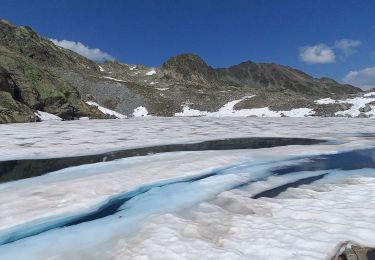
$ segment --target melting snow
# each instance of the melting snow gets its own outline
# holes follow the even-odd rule
[[[332,104],[337,102],[331,98],[323,98],[325,99],[321,99],[314,101],[318,104]]]
[[[36,113],[35,111],[35,115],[42,121],[60,121],[63,119],[53,114],[41,111],[37,111]]]
[[[146,73],[147,76],[150,76],[156,74],[156,71],[154,69]]]
[[[159,259],[222,259],[330,259],[342,242],[349,240],[367,246],[375,246],[373,217],[375,213],[375,169],[366,169],[350,171],[332,170],[324,179],[312,184],[289,189],[275,198],[251,199],[252,194],[304,178],[321,174],[325,172],[303,172],[274,176],[269,170],[275,167],[293,165],[293,157],[302,153],[309,155],[334,152],[345,149],[351,149],[351,142],[357,143],[358,139],[347,138],[347,142],[329,145],[314,145],[310,150],[303,146],[279,147],[255,150],[182,152],[137,157],[69,168],[47,175],[0,185],[0,237],[13,230],[41,225],[46,221],[60,221],[99,206],[111,196],[146,184],[164,182],[172,178],[182,180],[187,177],[212,172],[220,172],[220,174],[193,182],[182,182],[163,187],[157,187],[128,201],[120,208],[124,210],[102,219],[69,227],[56,229],[0,247],[0,258],[5,260],[16,259],[82,259],[84,255],[92,259],[130,259],[134,258]],[[240,189],[231,189],[247,182],[251,182]],[[312,130],[300,128],[306,133]]]
[[[353,106],[349,109],[344,111],[339,111],[335,113],[335,115],[348,116],[352,117],[356,117],[360,115],[360,109],[365,107],[367,103],[374,102],[375,100],[375,96],[374,98],[375,92],[369,92],[360,97],[349,98],[344,100],[334,100],[330,98],[320,99],[315,101],[315,103],[320,104],[327,104],[348,103],[352,105]],[[373,105],[369,107],[371,108],[371,110],[363,113],[370,117],[375,116],[375,106]]]
[[[170,88],[154,88],[160,91],[165,91],[169,89]]]
[[[103,72],[105,71],[100,65],[98,66],[100,71]]]
[[[134,117],[144,117],[148,116],[148,112],[146,108],[142,106],[138,106],[140,107],[135,108],[133,114]]]
[[[118,118],[118,119],[122,119],[126,118],[126,116],[115,111],[107,108],[103,107],[96,103],[91,101],[87,101],[86,103],[91,106],[96,106],[99,110],[105,114],[114,116]]]
[[[370,93],[366,93],[364,96],[364,97],[368,97],[375,96],[375,92],[369,92]]]
[[[347,103],[352,104],[352,107],[350,109],[343,111],[336,112],[336,115],[341,115],[345,116],[350,115],[348,116],[354,117],[359,116],[360,113],[359,109],[365,107],[365,105],[371,102],[375,101],[375,98],[369,98],[359,97],[355,97],[357,98],[352,98],[344,100],[341,100],[338,102],[343,103]],[[371,111],[369,111],[371,112],[366,114],[374,116],[375,113]]]
[[[192,109],[187,105],[183,106],[183,111],[175,114],[175,116],[186,117],[204,116],[209,117],[247,117],[251,116],[262,117],[279,117],[283,116],[294,117],[303,117],[308,116],[313,114],[312,110],[308,108],[300,108],[294,109],[287,111],[271,111],[268,107],[248,109],[235,110],[234,107],[235,105],[244,100],[255,96],[247,96],[240,99],[229,102],[222,107],[216,112],[203,111]]]
[[[126,83],[126,81],[114,78],[106,76],[101,77],[107,79],[108,79],[119,82],[123,82]]]
[[[6,124],[0,125],[0,160],[61,157],[101,153],[108,151],[133,148],[144,146],[146,139],[149,146],[154,145],[193,142],[198,142],[209,139],[222,139],[226,138],[267,136],[274,137],[304,137],[308,136],[318,138],[335,135],[342,138],[351,133],[373,133],[375,128],[373,120],[354,118],[344,120],[340,118],[319,118],[315,117],[305,118],[255,118],[243,117],[213,118],[172,117],[168,118],[151,117],[146,120],[142,118],[134,118],[127,120],[99,120],[52,122],[47,121],[42,124]],[[352,145],[362,145],[363,139],[357,139]],[[303,127],[294,127],[299,125]]]

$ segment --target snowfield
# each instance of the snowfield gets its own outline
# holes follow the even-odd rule
[[[183,106],[183,111],[179,113],[175,113],[175,116],[180,117],[196,117],[200,116],[213,117],[253,117],[251,116],[258,117],[280,117],[284,116],[291,117],[305,117],[314,114],[312,110],[308,108],[298,108],[286,111],[273,111],[268,108],[269,107],[248,109],[235,110],[234,106],[242,101],[247,99],[251,99],[254,95],[252,96],[246,96],[240,99],[229,102],[222,107],[216,112],[211,112],[203,111],[192,109],[187,105]]]
[[[63,119],[53,114],[41,111],[37,111],[36,113],[35,111],[35,115],[42,121],[49,121],[51,120],[60,121]]]
[[[369,117],[374,117],[375,115],[375,104],[373,104],[375,101],[374,92],[369,92],[360,97],[349,98],[344,100],[334,100],[330,98],[321,99],[316,101],[317,104],[337,104],[341,103],[343,104],[347,103],[352,105],[350,109],[342,111],[339,111],[335,113],[336,116],[357,117],[359,116],[361,112],[361,109],[363,109],[367,106],[371,109],[364,111],[362,111],[362,112],[368,116]]]
[[[148,117],[123,120],[95,120],[64,122],[48,121],[38,124],[22,124],[0,125],[0,161],[74,156],[156,145],[197,142],[238,137],[293,137],[316,138],[329,141],[311,145],[295,145],[256,149],[190,151],[153,154],[71,167],[37,177],[0,184],[0,259],[231,259],[331,259],[346,241],[375,248],[375,152],[374,121],[370,119],[328,118],[162,118]],[[121,201],[116,211],[104,210],[102,214],[85,217],[116,201]],[[306,180],[310,181],[275,192],[279,187]],[[274,195],[256,196],[269,192]]]
[[[127,118],[126,116],[110,109],[103,107],[96,103],[92,101],[86,101],[86,102],[88,105],[97,107],[102,113],[109,115],[114,116],[119,119]]]

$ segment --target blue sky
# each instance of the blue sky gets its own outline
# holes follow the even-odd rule
[[[347,81],[356,85],[375,86],[375,1],[367,0],[304,0],[290,0],[286,1],[274,0],[198,0],[154,0],[134,0],[130,1],[110,0],[103,1],[93,0],[40,0],[36,1],[22,0],[1,0],[1,17],[17,25],[29,25],[42,35],[52,39],[80,42],[84,45],[79,48],[98,48],[121,62],[157,66],[171,56],[186,52],[196,53],[213,67],[224,67],[248,60],[259,62],[273,62],[291,66],[302,70],[317,77],[328,76],[340,81],[346,76]]]

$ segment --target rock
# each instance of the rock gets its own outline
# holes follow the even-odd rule
[[[343,253],[339,256],[338,255],[337,260],[375,260],[375,249],[373,248],[364,247],[353,245],[349,246],[348,244],[345,249]]]
[[[365,107],[360,108],[359,111],[362,112],[368,112],[372,110],[372,108],[367,104],[366,103]]]
[[[26,122],[35,121],[35,117],[34,112],[30,108],[23,104],[13,99],[13,98],[9,92],[1,91],[0,92],[1,107],[0,110],[0,123],[19,123]]]
[[[11,77],[11,76],[8,71],[4,68],[0,66],[0,91],[4,91],[10,93],[15,100],[20,101],[20,91],[18,87]]]
[[[370,117],[366,114],[362,112],[358,115],[358,118],[367,118]]]
[[[81,100],[80,94],[74,86],[52,72],[51,68],[65,64],[72,67],[74,63],[79,63],[86,68],[91,66],[97,68],[96,64],[82,57],[77,54],[73,54],[69,51],[57,48],[52,42],[41,37],[29,27],[16,27],[7,22],[0,21],[0,65],[2,68],[0,71],[0,90],[10,93],[14,100],[21,102],[32,110],[39,110],[62,116],[65,119],[70,119],[82,116],[88,116],[92,118],[105,118],[105,115],[95,108],[91,108]]]

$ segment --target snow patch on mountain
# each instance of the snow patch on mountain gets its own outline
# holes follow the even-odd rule
[[[115,81],[120,82],[122,82],[126,83],[126,81],[119,79],[114,78],[106,76],[101,77],[103,78]]]
[[[337,102],[337,101],[331,98],[325,98],[317,100],[316,99],[315,103],[320,104],[332,104]]]
[[[368,103],[375,102],[375,92],[370,92],[368,93],[367,93],[362,96],[355,97],[342,100],[335,100],[331,98],[327,98],[316,100],[315,103],[323,105],[332,104],[343,104],[347,103],[352,105],[349,109],[341,111],[336,112],[335,114],[336,116],[357,117],[362,113],[369,117],[374,117],[375,115],[375,104],[371,105]]]
[[[36,113],[35,111],[35,115],[42,121],[62,121],[62,118],[59,117],[53,114],[41,111],[37,111]]]
[[[343,103],[347,103],[352,104],[352,107],[351,108],[347,110],[341,111],[336,112],[336,115],[350,116],[353,117],[359,116],[361,112],[360,109],[365,107],[368,103],[373,102],[375,101],[375,98],[357,97],[356,98],[352,98],[344,100],[341,100],[338,102]],[[372,110],[365,113],[369,115],[367,116],[374,116],[374,112]]]
[[[156,71],[154,69],[146,73],[147,76],[155,75],[156,73]]]
[[[88,105],[97,107],[99,110],[105,114],[109,115],[114,116],[119,119],[122,119],[127,118],[126,116],[113,110],[109,109],[99,105],[98,103],[91,101],[86,101],[86,102]]]
[[[367,93],[363,96],[366,97],[370,97],[375,96],[375,92],[370,92],[368,93]]]
[[[136,108],[135,107],[133,114],[134,117],[144,117],[148,116],[148,111],[145,107],[141,106],[140,106]]]
[[[258,108],[235,110],[234,107],[235,105],[244,100],[254,97],[254,95],[250,96],[246,96],[242,98],[237,100],[231,101],[226,104],[217,111],[215,112],[202,111],[190,108],[189,105],[184,105],[182,112],[175,113],[175,116],[182,117],[193,117],[197,116],[218,117],[248,117],[252,116],[259,117],[280,117],[284,116],[291,117],[303,117],[312,115],[315,113],[311,109],[307,108],[298,108],[286,111],[273,111],[269,109],[269,107]]]

